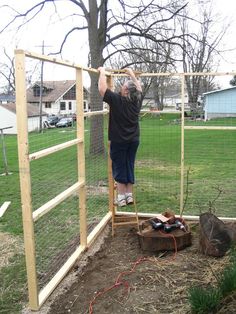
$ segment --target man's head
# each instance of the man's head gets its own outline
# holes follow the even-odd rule
[[[134,96],[136,99],[139,93],[140,95],[140,93],[137,89],[137,87],[135,83],[131,80],[127,80],[121,87],[121,91],[120,91],[122,96],[125,97],[129,98],[130,100],[134,100]]]

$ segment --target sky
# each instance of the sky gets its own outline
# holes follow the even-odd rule
[[[42,14],[16,33],[15,25],[10,27],[9,30],[0,35],[0,48],[4,47],[13,54],[14,49],[17,48],[39,53],[42,53],[42,47],[43,41],[45,46],[44,50],[46,54],[57,51],[64,37],[66,31],[70,30],[75,20],[78,21],[78,16],[70,16],[70,18],[65,18],[72,12],[77,13],[75,5],[67,1],[60,1],[59,4],[57,14],[53,14],[53,3],[48,3],[48,9]],[[212,0],[214,10],[219,12],[222,16],[217,21],[219,29],[222,25],[222,21],[226,22],[231,20],[231,24],[227,34],[224,38],[224,41],[221,43],[225,50],[236,48],[235,34],[236,26],[236,0]],[[88,48],[86,31],[82,32],[77,31],[70,36],[70,41],[66,44],[61,58],[74,62],[83,66],[87,66],[88,58]],[[1,7],[5,5],[11,6],[16,12],[23,12],[31,6],[39,2],[38,0],[0,0],[0,28],[8,22],[15,12],[6,7]],[[236,71],[236,50],[223,53],[218,71],[227,72]],[[63,75],[63,79],[73,79],[74,73],[71,69],[62,69],[51,65],[47,65],[44,71],[45,79],[51,79]],[[195,0],[190,0],[188,2],[190,6]],[[80,18],[81,22],[81,27],[83,24],[83,18]],[[0,54],[1,62],[3,60]],[[207,0],[199,0],[204,2]]]

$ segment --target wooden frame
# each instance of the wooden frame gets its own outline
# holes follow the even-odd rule
[[[29,306],[31,310],[38,310],[85,250],[90,247],[107,224],[111,218],[111,213],[107,214],[88,236],[87,232],[86,203],[85,176],[84,128],[84,117],[96,115],[107,114],[108,110],[84,113],[83,106],[83,90],[82,71],[89,71],[99,73],[94,69],[85,68],[70,62],[55,59],[46,56],[20,50],[15,50],[16,88],[17,129],[18,131],[18,147],[21,193],[25,250],[29,298]],[[25,73],[25,58],[28,57],[74,68],[76,72],[76,89],[77,123],[77,138],[73,140],[44,149],[40,151],[29,154],[29,148],[27,122],[27,109],[26,96]],[[79,198],[79,208],[78,213],[80,225],[80,245],[68,259],[62,267],[42,290],[38,292],[38,287],[36,267],[34,227],[35,222],[75,192],[78,192]],[[78,181],[66,190],[44,204],[33,212],[32,211],[31,189],[30,168],[30,162],[68,148],[77,144],[78,176]]]
[[[36,310],[39,308],[38,297],[38,288],[35,257],[35,248],[34,227],[32,215],[31,186],[28,140],[27,117],[26,89],[25,80],[25,55],[23,51],[16,51],[15,53],[16,91],[16,101],[17,121],[17,125],[18,133],[17,131],[18,143],[18,152],[20,175],[21,201],[22,201],[22,212],[24,235],[25,252],[29,299],[31,309]]]
[[[84,117],[96,115],[107,114],[107,110],[84,113],[83,108],[83,90],[82,71],[98,73],[96,69],[88,68],[66,61],[21,50],[15,50],[16,92],[16,99],[18,139],[18,148],[22,210],[27,276],[29,300],[29,307],[33,310],[38,310],[68,272],[76,261],[81,256],[84,251],[92,245],[98,236],[110,221],[113,216],[125,215],[137,217],[137,213],[117,212],[113,205],[114,195],[114,182],[111,171],[111,161],[108,159],[109,187],[109,211],[101,221],[88,236],[87,231],[86,202],[85,167],[84,130]],[[25,74],[25,59],[26,57],[74,68],[76,72],[76,92],[77,114],[77,139],[70,141],[30,154],[28,145],[27,112]],[[62,267],[42,290],[38,292],[35,252],[34,223],[44,215],[70,196],[74,192],[79,193],[79,211],[78,213],[80,225],[80,244]],[[32,213],[30,162],[67,148],[73,145],[77,145],[78,175],[78,181],[73,185],[49,201],[33,212]],[[214,126],[204,127],[184,126],[184,100],[185,76],[208,75],[208,76],[225,75],[236,75],[235,72],[226,73],[210,72],[206,73],[139,73],[140,77],[171,76],[177,76],[181,78],[182,109],[181,110],[181,169],[180,186],[180,214],[182,217],[183,211],[184,183],[184,134],[185,130],[200,130],[204,129],[215,130],[236,130],[236,127],[222,127]],[[106,71],[109,86],[113,87],[113,77],[120,76],[126,76],[123,71],[117,70]],[[198,220],[198,216],[183,216],[185,219]],[[148,217],[153,214],[138,213],[139,217]],[[221,217],[222,220],[236,220],[236,218],[231,218]]]

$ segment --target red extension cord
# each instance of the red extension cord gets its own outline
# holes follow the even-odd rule
[[[126,290],[125,290],[128,295],[129,284],[127,281],[123,280],[122,279],[123,276],[126,275],[133,273],[138,265],[143,262],[146,261],[153,262],[153,260],[149,258],[145,257],[141,257],[133,263],[131,270],[122,272],[117,276],[115,283],[111,286],[107,288],[105,288],[96,293],[95,297],[90,301],[89,308],[89,314],[92,314],[93,312],[93,306],[95,303],[98,297],[99,297],[111,290],[118,287],[122,285],[124,286]],[[176,258],[177,250],[177,244],[174,235],[165,233],[160,231],[162,234],[168,237],[172,237],[174,242],[174,246],[175,250],[173,255],[170,260],[174,260]]]

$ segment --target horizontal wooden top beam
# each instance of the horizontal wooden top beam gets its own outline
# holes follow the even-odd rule
[[[86,67],[83,66],[67,60],[63,60],[53,57],[40,54],[32,52],[26,51],[20,49],[16,49],[15,52],[15,54],[23,54],[27,57],[34,58],[32,59],[37,59],[43,61],[57,64],[62,65],[73,68],[80,69],[84,71],[98,73],[100,72],[97,69]]]
[[[83,66],[70,61],[58,59],[54,57],[50,56],[48,56],[27,51],[20,49],[16,49],[14,54],[23,54],[28,57],[40,60],[54,63],[65,66],[83,70],[84,71],[98,73],[100,72],[96,69]],[[169,76],[180,76],[178,77],[185,76],[223,76],[228,75],[232,76],[236,75],[236,71],[226,72],[179,72],[173,73],[169,72],[165,73],[143,73],[139,71],[133,71],[138,75],[136,76],[144,77],[148,77]],[[127,76],[124,69],[106,69],[106,75],[110,76],[117,77]]]

